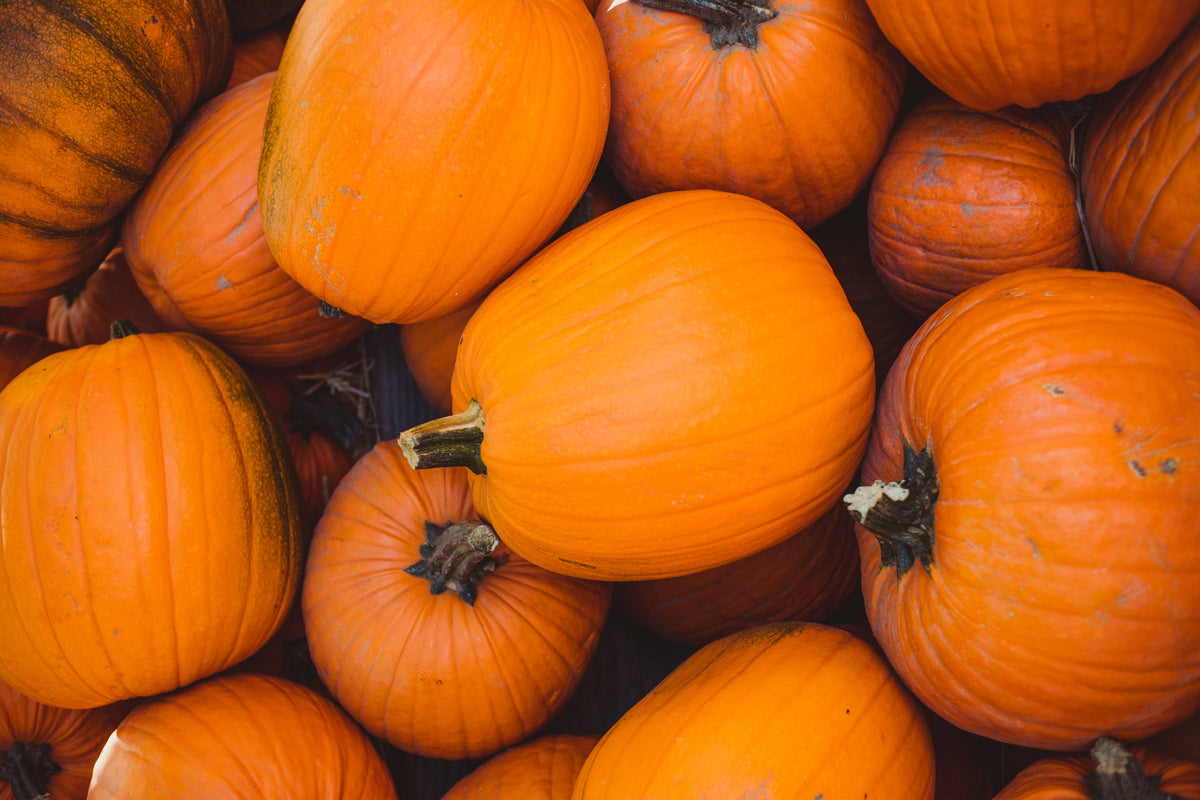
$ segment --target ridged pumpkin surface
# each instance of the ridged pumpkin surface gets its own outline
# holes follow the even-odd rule
[[[118,246],[112,251],[101,265],[82,283],[69,288],[65,293],[51,298],[48,302],[46,324],[48,337],[66,346],[78,346],[86,344],[102,344],[110,338],[112,324],[119,320],[129,320],[142,333],[161,332],[170,329],[157,313],[138,285],[130,269],[122,248]]]
[[[296,479],[273,413],[238,365],[215,346],[189,333],[136,334],[53,354],[19,375],[0,394],[0,627],[5,633],[0,655],[0,678],[38,702],[65,707],[89,707],[170,690],[229,667],[257,650],[281,623],[299,584],[302,528]]]
[[[569,800],[579,771],[600,736],[561,734],[537,737],[494,756],[457,782],[442,796],[441,800]]]
[[[481,455],[487,474],[471,475],[476,508],[513,550],[549,569],[600,579],[660,579],[717,566],[773,545],[816,520],[834,503],[852,476],[865,446],[874,402],[872,348],[828,263],[811,239],[782,213],[743,195],[698,190],[660,194],[624,205],[567,234],[544,249],[488,295],[465,328],[451,387],[456,412],[478,401],[484,429]]]
[[[303,4],[288,39],[268,113],[259,183],[263,222],[270,247],[282,268],[314,294],[346,312],[378,322],[409,323],[450,313],[492,286],[549,238],[567,217],[597,167],[610,112],[607,66],[596,26],[581,0],[455,0],[433,3],[397,3],[387,0],[311,0]]]
[[[917,507],[908,534],[878,538],[859,524],[864,596],[874,632],[896,670],[919,698],[958,727],[1001,741],[1054,750],[1082,749],[1100,734],[1133,741],[1177,722],[1200,706],[1200,540],[1196,535],[1200,501],[1200,310],[1166,287],[1117,273],[1049,269],[1014,272],[968,290],[930,317],[901,353],[882,391],[872,440],[862,466],[862,483],[903,481],[901,504]],[[914,454],[926,448],[932,462],[920,475]]]

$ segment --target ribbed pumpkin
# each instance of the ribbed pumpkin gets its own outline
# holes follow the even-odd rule
[[[371,733],[406,751],[433,758],[457,759],[489,756],[534,734],[572,695],[596,647],[612,596],[609,584],[569,578],[537,567],[497,543],[490,528],[478,521],[464,468],[417,472],[409,466],[395,441],[387,440],[360,458],[335,490],[316,529],[308,559],[302,595],[305,628],[313,662],[335,698]]]
[[[607,66],[596,26],[581,0],[458,0],[435,3],[396,3],[389,0],[310,0],[302,6],[289,37],[268,111],[259,183],[263,222],[271,249],[282,268],[307,289],[337,308],[376,322],[410,323],[447,314],[478,296],[526,259],[563,223],[594,173],[603,146],[609,111]]]
[[[809,526],[776,545],[729,564],[678,577],[659,580],[623,582],[615,586],[615,600],[624,612],[654,633],[676,643],[697,647],[734,632],[773,622],[793,620],[820,621],[832,614],[858,588],[859,566],[857,547],[846,508],[840,502]]]
[[[906,69],[904,61],[879,31],[863,0],[730,0],[714,3],[691,0],[605,0],[596,13],[612,76],[612,115],[605,157],[621,184],[634,198],[669,190],[708,188],[748,194],[781,210],[804,228],[823,222],[846,205],[866,186],[898,114]]]
[[[5,633],[0,655],[0,678],[36,701],[63,707],[90,707],[171,690],[235,664],[257,650],[280,624],[297,589],[301,568],[302,528],[296,479],[272,411],[243,371],[214,345],[189,333],[128,334],[101,345],[88,345],[48,356],[13,379],[0,394],[0,595],[0,627]]]
[[[10,381],[27,368],[50,354],[64,350],[64,346],[35,331],[6,325],[0,325],[0,389],[7,385]]]
[[[778,543],[814,521],[835,503],[858,466],[875,402],[871,346],[827,262],[812,240],[783,214],[747,196],[704,190],[657,194],[619,207],[555,240],[491,292],[467,324],[455,363],[452,388],[455,415],[415,427],[400,437],[413,465],[470,464],[475,505],[508,547],[548,569],[604,580],[662,579],[718,566]]]
[[[224,85],[231,65],[231,32],[223,0],[79,0],[66,6],[29,0],[10,0],[0,5],[0,87],[0,257],[0,305],[17,306],[56,295],[101,263],[117,241],[117,218],[151,174],[177,126],[196,104],[216,94]]]
[[[20,694],[0,681],[0,800],[82,800],[86,797],[94,763],[105,742],[129,709],[127,702],[91,709],[63,709],[40,704]]]
[[[64,293],[51,298],[48,303],[46,324],[48,337],[66,346],[103,343],[109,339],[112,324],[119,320],[129,320],[142,333],[162,332],[169,330],[138,285],[125,258],[123,248],[117,246],[108,256],[103,263],[82,282],[71,287]]]
[[[212,677],[184,690],[146,702],[128,714],[99,755],[88,796],[89,800],[121,800],[151,796],[196,800],[219,797],[279,800],[298,798],[317,800],[395,800],[396,794],[388,768],[370,740],[334,702],[312,690],[286,680],[263,675],[241,674]]]
[[[1200,20],[1192,24],[1158,63],[1099,99],[1088,125],[1081,180],[1086,217],[1101,266],[1172,286],[1200,306],[1200,239],[1195,232],[1200,210],[1200,118],[1195,112],[1200,103]]]
[[[276,265],[263,233],[256,184],[264,121],[275,75],[272,71],[231,89],[207,103],[190,118],[127,214],[122,230],[125,254],[136,280],[160,316],[175,328],[202,334],[244,363],[257,366],[287,366],[332,353],[362,335],[369,322],[322,308],[320,302]]]
[[[1091,747],[1090,755],[1074,754],[1044,758],[1025,768],[996,796],[995,800],[1189,800],[1200,800],[1200,765],[1171,757],[1142,746],[1127,747],[1111,739],[1101,738]]]
[[[981,110],[994,110],[1012,104],[1033,108],[1055,100],[1074,100],[1111,89],[1115,84],[1152,64],[1200,10],[1200,0],[979,0],[967,3],[956,0],[866,0],[885,35],[915,67],[944,92],[965,105]]]
[[[882,390],[872,439],[861,469],[864,486],[846,498],[857,518],[866,606],[876,636],[898,673],[925,704],[961,728],[1004,742],[1053,750],[1079,749],[1103,734],[1132,741],[1186,718],[1200,706],[1200,544],[1195,534],[1200,495],[1200,416],[1200,310],[1168,287],[1116,273],[1043,269],[1011,273],[965,291],[930,317],[903,350]]]
[[[530,740],[494,756],[457,782],[442,796],[440,800],[570,800],[576,778],[581,767],[600,736],[560,734],[544,736]]]
[[[920,708],[871,646],[843,630],[818,624],[792,622],[762,626],[717,640],[691,656],[630,710],[600,739],[582,768],[574,790],[573,800],[625,799],[635,797],[682,800],[705,797],[754,797],[772,800],[791,798],[899,798],[933,800],[934,762],[929,730]]]
[[[1083,228],[1076,204],[1075,179],[1068,157],[1071,147],[1071,119],[1055,105],[1030,110],[1011,106],[991,113],[972,110],[938,92],[926,98],[898,125],[872,179],[868,202],[868,229],[871,258],[888,292],[913,315],[922,319],[963,290],[1001,274],[1036,267],[1080,268],[1089,264]]]

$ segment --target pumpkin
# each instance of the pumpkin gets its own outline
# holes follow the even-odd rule
[[[131,334],[119,327],[117,339],[51,354],[17,376],[0,393],[0,507],[0,629],[6,632],[0,655],[0,678],[39,703],[79,709],[168,691],[224,669],[257,651],[280,625],[297,590],[301,567],[302,526],[296,478],[272,410],[240,367],[210,342],[187,333]]]
[[[1101,734],[1134,741],[1179,721],[1200,707],[1200,588],[1191,577],[1200,566],[1195,520],[1200,500],[1200,433],[1195,412],[1200,385],[1200,310],[1170,288],[1121,274],[1067,269],[1032,269],[1000,276],[964,292],[933,314],[902,350],[882,390],[859,489],[845,497],[857,522],[866,609],[878,641],[902,679],[926,705],[959,727],[1002,742],[1051,750],[1082,749]]]
[[[1110,738],[1101,737],[1092,745],[1088,755],[1078,754],[1052,756],[1041,759],[1022,770],[995,796],[995,800],[1122,800],[1136,798],[1148,800],[1200,800],[1200,764],[1177,759],[1139,745],[1128,747]]]
[[[1102,267],[1170,285],[1200,306],[1200,239],[1195,234],[1200,205],[1195,187],[1200,184],[1200,120],[1194,112],[1200,102],[1200,20],[1192,24],[1157,64],[1098,99],[1088,126],[1082,158],[1081,185],[1087,222]]]
[[[612,598],[609,584],[570,578],[537,567],[498,543],[493,530],[476,517],[465,468],[413,471],[394,440],[384,440],[359,459],[334,492],[316,528],[308,558],[302,594],[303,617],[312,660],[329,691],[370,733],[405,751],[436,759],[484,758],[530,737],[571,697],[595,649]]]
[[[102,750],[95,766],[88,800],[143,797],[152,789],[154,795],[173,798],[252,797],[268,800],[302,797],[323,800],[395,800],[396,793],[387,767],[370,740],[336,704],[319,693],[281,678],[245,673],[212,677],[185,689],[143,703],[123,720]]]
[[[103,263],[82,282],[70,287],[65,293],[49,298],[46,323],[47,335],[53,340],[67,346],[79,346],[85,344],[101,344],[109,339],[112,324],[119,320],[129,320],[140,332],[149,333],[169,330],[139,287],[126,261],[123,248],[119,246],[112,250]]]
[[[452,387],[454,415],[414,426],[399,438],[413,466],[470,465],[475,505],[509,548],[547,569],[605,581],[667,578],[718,566],[778,543],[823,515],[848,485],[864,449],[873,409],[874,385],[870,343],[822,253],[807,235],[783,214],[747,196],[704,190],[657,194],[619,207],[555,240],[489,293],[467,324],[455,363]]]
[[[231,74],[226,86],[227,90],[259,76],[278,69],[291,24],[278,24],[234,41],[233,48],[233,65]]]
[[[454,364],[459,342],[468,320],[482,301],[482,297],[448,314],[436,318],[399,326],[399,338],[405,364],[423,398],[439,413],[450,414],[452,410],[451,386]]]
[[[865,0],[884,34],[931,83],[959,102],[979,110],[995,110],[1011,104],[1032,108],[1054,101],[1075,100],[1111,89],[1115,84],[1152,64],[1200,10],[1200,0],[1062,0],[1050,3],[1033,0],[980,0],[968,4],[953,0],[926,0],[917,4],[906,0]]]
[[[576,800],[641,797],[679,798],[754,796],[764,798],[904,798],[933,800],[934,764],[929,729],[918,705],[871,646],[843,630],[815,623],[781,622],[732,634],[699,649],[631,708],[601,738],[582,767],[572,797]],[[629,759],[636,753],[637,767]]]
[[[656,580],[623,582],[614,586],[616,603],[630,617],[659,636],[677,643],[697,647],[731,633],[767,623],[790,620],[821,621],[834,613],[858,586],[859,570],[857,547],[848,513],[842,504],[836,504],[813,524],[773,546],[728,564],[679,577]]]
[[[122,229],[125,254],[137,282],[160,316],[173,327],[204,335],[246,365],[287,367],[334,352],[360,337],[368,322],[326,307],[276,265],[263,233],[256,190],[256,177],[267,105],[275,77],[273,71],[229,90],[204,105],[188,121],[127,214]]]
[[[595,14],[612,75],[612,112],[605,157],[622,186],[633,198],[679,189],[717,189],[750,195],[780,209],[805,229],[831,218],[865,188],[898,114],[907,69],[902,58],[884,38],[863,0],[735,0],[713,3],[700,0],[604,0]]]
[[[872,179],[868,202],[868,231],[871,259],[887,291],[914,316],[921,319],[967,288],[1004,273],[1034,267],[1082,268],[1090,263],[1076,200],[1075,177],[1068,160],[1073,134],[1069,117],[1055,105],[1031,110],[1015,106],[991,112],[975,111],[937,92],[924,100],[898,125]]]
[[[40,704],[22,695],[6,684],[0,681],[0,800],[39,800],[52,797],[56,800],[83,800],[86,796],[94,762],[105,742],[129,708],[125,702],[92,709],[63,709]]]
[[[64,346],[35,331],[7,325],[0,325],[0,390],[20,373],[50,354],[64,350]]]
[[[11,0],[0,6],[0,69],[5,94],[0,104],[0,287],[0,305],[20,306],[58,294],[100,264],[116,242],[118,217],[148,178],[178,125],[196,104],[215,94],[225,83],[231,64],[231,32],[223,0],[130,0],[120,3],[80,0],[66,7],[29,0]]]
[[[559,734],[539,737],[513,747],[492,757],[455,783],[446,793],[441,796],[441,800],[570,800],[575,780],[584,761],[600,737],[596,735]]]
[[[397,3],[384,0],[308,0],[297,15],[278,72],[267,115],[258,188],[267,241],[281,268],[320,299],[346,312],[376,322],[410,323],[448,314],[483,293],[540,247],[568,216],[598,165],[610,111],[607,66],[596,26],[581,0],[460,0],[450,3]]]

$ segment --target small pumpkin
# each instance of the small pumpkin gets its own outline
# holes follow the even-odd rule
[[[582,767],[572,795],[574,800],[641,797],[682,798],[745,796],[750,790],[766,800],[806,797],[847,798],[875,797],[933,800],[934,760],[929,730],[920,708],[871,645],[840,629],[814,623],[781,622],[729,635],[700,649],[629,710],[601,738]]]
[[[492,757],[458,781],[442,796],[441,800],[570,800],[576,778],[583,763],[600,737],[596,735],[558,734],[538,737],[513,747]]]
[[[124,719],[99,754],[88,795],[89,800],[112,800],[145,796],[151,789],[155,795],[190,800],[217,797],[252,797],[267,800],[302,797],[323,800],[395,800],[396,793],[388,768],[370,740],[335,703],[317,692],[284,679],[249,673],[215,676],[179,691],[144,702]]]
[[[874,402],[874,370],[870,344],[827,261],[809,237],[783,214],[747,196],[704,190],[654,194],[610,211],[552,242],[489,294],[467,324],[453,370],[453,414],[403,432],[400,443],[414,466],[469,465],[475,505],[509,548],[547,569],[606,581],[666,578],[715,567],[778,543],[824,514],[848,485],[864,449]]]
[[[995,800],[1131,800],[1138,797],[1147,800],[1200,800],[1200,764],[1171,757],[1141,745],[1127,746],[1111,738],[1101,736],[1091,747],[1089,753],[1051,756],[1039,760],[1022,770],[995,796]]]
[[[79,346],[85,344],[101,344],[109,339],[112,324],[119,320],[129,320],[140,332],[151,333],[169,330],[138,285],[126,261],[123,248],[119,246],[112,250],[103,263],[82,282],[49,300],[46,321],[47,335],[55,341],[67,346]]]

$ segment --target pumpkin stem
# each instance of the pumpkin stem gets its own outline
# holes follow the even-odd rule
[[[1102,737],[1094,743],[1090,753],[1096,768],[1094,773],[1087,775],[1088,796],[1093,800],[1181,800],[1176,796],[1165,793],[1158,789],[1161,776],[1147,776],[1138,758],[1119,742],[1106,737]]]
[[[429,579],[431,594],[438,594],[447,589],[454,591],[458,597],[469,605],[473,605],[479,584],[483,578],[501,566],[502,561],[492,555],[500,541],[493,528],[477,520],[468,520],[453,524],[448,522],[443,526],[425,521],[426,543],[420,546],[421,560],[404,570],[409,574]]]
[[[933,560],[934,532],[934,510],[939,486],[929,445],[916,453],[908,442],[903,442],[904,476],[901,481],[888,483],[878,480],[869,486],[861,486],[843,498],[852,517],[879,540],[883,566],[894,566],[902,577],[918,559],[928,574]]]
[[[340,319],[346,317],[346,312],[339,308],[330,304],[323,300],[318,300],[318,313],[322,318],[331,319]]]
[[[634,0],[644,7],[687,14],[702,19],[705,32],[709,34],[712,47],[717,50],[739,44],[754,49],[758,42],[758,26],[778,15],[777,11],[771,8],[770,0]]]
[[[133,322],[127,319],[119,319],[110,324],[110,340],[113,340],[139,334],[139,330]]]
[[[7,751],[0,752],[0,781],[5,780],[9,781],[13,800],[47,800],[50,796],[47,786],[48,777],[63,771],[61,767],[50,759],[51,744],[47,743],[31,744],[15,741]]]
[[[477,474],[486,474],[486,468],[481,457],[484,422],[481,405],[473,398],[463,412],[416,425],[400,434],[398,442],[410,465],[416,469],[464,466]]]

